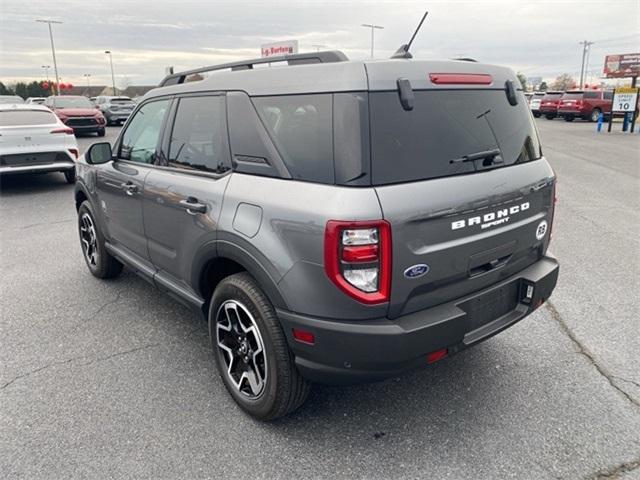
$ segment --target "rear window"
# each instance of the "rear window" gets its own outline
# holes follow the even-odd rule
[[[563,93],[546,93],[544,97],[545,100],[554,100],[559,98],[563,96]]]
[[[285,96],[253,97],[252,100],[260,117],[293,178],[297,179],[322,183],[333,183],[334,179],[333,157],[332,112],[332,94],[321,94],[319,95],[293,95]]]
[[[436,178],[526,162],[541,157],[537,135],[526,102],[521,95],[516,106],[510,106],[504,90],[441,90],[415,91],[414,109],[406,112],[400,104],[397,92],[373,92],[369,94],[373,184],[377,185]],[[476,153],[499,150],[500,154],[494,158],[503,161],[497,165],[483,167],[483,160],[450,163],[452,160]]]
[[[56,124],[56,117],[52,112],[31,110],[12,110],[10,111],[0,111],[0,126],[4,127],[7,126],[29,126],[53,124]]]

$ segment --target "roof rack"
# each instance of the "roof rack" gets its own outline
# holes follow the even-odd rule
[[[233,71],[242,70],[253,69],[254,65],[281,62],[286,62],[290,65],[295,65],[321,63],[328,63],[348,61],[346,55],[340,51],[325,51],[321,52],[306,53],[267,57],[216,65],[180,72],[169,74],[159,84],[160,87],[184,83],[187,77],[192,75],[220,70],[229,69]]]

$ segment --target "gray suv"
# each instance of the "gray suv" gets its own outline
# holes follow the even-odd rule
[[[102,111],[108,125],[123,124],[129,117],[136,105],[134,101],[130,98],[125,96],[99,96],[95,98],[94,104]]]
[[[555,202],[555,175],[543,154],[528,105],[515,75],[509,69],[464,61],[348,61],[341,52],[320,52],[228,64],[169,75],[140,102],[113,145],[98,142],[78,161],[75,197],[82,253],[92,274],[100,278],[115,277],[125,264],[158,288],[205,315],[219,372],[230,394],[243,409],[258,419],[274,419],[303,404],[311,382],[342,383],[377,381],[439,360],[480,342],[520,321],[548,299],[557,282],[558,264],[548,252]],[[252,68],[268,61],[272,68]]]

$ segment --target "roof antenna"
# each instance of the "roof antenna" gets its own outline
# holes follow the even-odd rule
[[[413,58],[412,54],[408,51],[416,35],[420,29],[429,12],[426,11],[408,43],[409,44],[404,44],[390,57],[393,59],[409,59]]]

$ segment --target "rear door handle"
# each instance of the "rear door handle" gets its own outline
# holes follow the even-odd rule
[[[197,198],[193,197],[186,197],[188,198],[179,202],[180,206],[186,209],[188,213],[194,215],[197,213],[205,213],[207,209],[206,205],[198,202]]]
[[[139,189],[137,185],[130,181],[121,184],[121,188],[124,190],[127,195],[132,195],[138,192]]]

